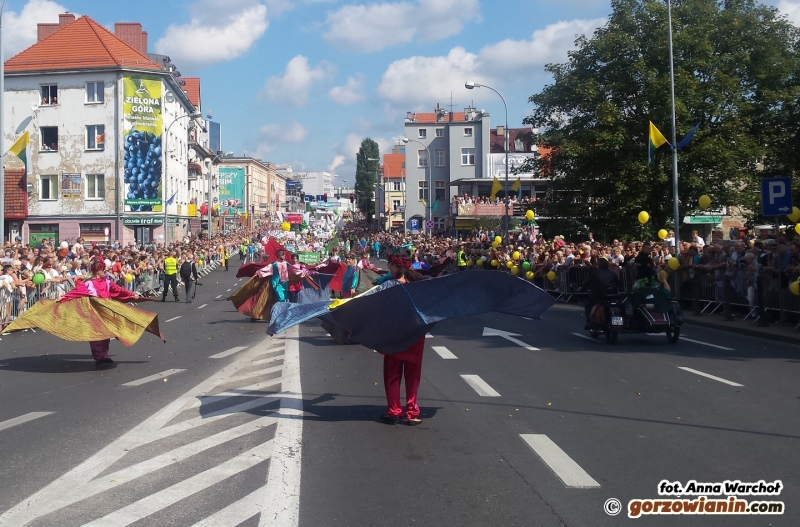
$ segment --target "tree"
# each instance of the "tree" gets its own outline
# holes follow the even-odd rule
[[[370,138],[365,138],[362,142],[356,157],[357,159],[355,181],[355,187],[356,201],[358,209],[371,221],[371,217],[374,212],[372,202],[375,192],[376,178],[380,163],[380,154],[378,144]]]
[[[606,25],[589,38],[579,37],[567,63],[546,66],[555,82],[529,98],[536,108],[525,122],[541,128],[540,144],[554,149],[533,166],[553,181],[547,211],[559,218],[577,218],[602,238],[641,236],[637,215],[642,209],[650,213],[652,230],[672,223],[672,161],[669,146],[658,150],[653,167],[647,162],[648,121],[652,121],[672,142],[667,21],[667,9],[664,0],[612,0],[612,13]],[[762,174],[777,171],[798,176],[799,161],[797,138],[800,92],[799,31],[774,9],[749,0],[673,0],[673,30],[675,61],[677,139],[683,137],[698,121],[701,126],[690,144],[679,152],[679,199],[680,217],[695,211],[700,194],[711,195],[714,206],[737,205],[750,210],[759,210],[757,188]]]

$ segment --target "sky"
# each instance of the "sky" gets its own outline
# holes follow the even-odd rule
[[[223,128],[223,150],[292,166],[294,171],[330,171],[336,173],[335,185],[353,186],[356,154],[363,138],[372,137],[386,154],[404,133],[404,119],[408,111],[433,111],[437,104],[458,111],[470,106],[490,112],[492,127],[505,123],[504,108],[500,96],[486,88],[465,90],[466,80],[491,86],[506,98],[509,127],[520,127],[531,108],[528,98],[553,80],[544,70],[545,64],[565,62],[576,37],[603,25],[611,11],[609,0],[151,0],[101,2],[82,0],[8,0],[1,28],[6,59],[36,42],[36,23],[58,21],[58,13],[69,12],[90,17],[113,31],[114,22],[140,22],[148,33],[150,52],[169,55],[183,76],[201,77],[202,113],[210,112]],[[800,25],[800,0],[763,0],[783,12],[795,25]]]

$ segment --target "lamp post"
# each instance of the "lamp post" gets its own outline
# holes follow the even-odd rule
[[[163,138],[164,146],[164,151],[168,154],[165,158],[162,182],[163,187],[164,215],[164,247],[166,248],[168,241],[168,197],[168,191],[167,187],[168,181],[168,170],[167,170],[169,155],[168,144],[169,136],[169,132],[172,126],[180,120],[186,118],[195,119],[201,117],[201,112],[197,111],[192,112],[192,113],[180,116],[174,119],[167,128]]]
[[[207,175],[207,223],[208,239],[210,240],[213,234],[212,221],[213,194],[212,189],[213,183],[212,170],[223,156],[223,151],[218,151],[216,155],[209,159],[209,169]]]
[[[426,151],[427,155],[426,166],[427,171],[426,182],[428,189],[428,197],[427,201],[430,202],[431,200],[431,189],[432,185],[430,181],[431,176],[431,172],[430,163],[431,159],[430,152],[427,146],[419,141],[405,137],[401,140],[406,144],[409,142],[414,142],[424,147]],[[425,216],[426,222],[426,229],[430,235],[430,229],[427,228],[427,220],[430,220],[430,207],[426,202],[426,212]],[[404,216],[404,226],[406,219],[404,214]],[[407,202],[405,205],[407,211]],[[404,229],[405,232],[405,226]]]
[[[375,170],[376,178],[374,196],[375,194],[375,214],[379,223],[380,219],[380,215],[379,210],[384,210],[381,208],[379,209],[379,201],[378,190],[381,188],[378,176],[379,174],[380,165],[378,165]],[[372,158],[367,158],[367,161],[380,163],[380,159]],[[382,200],[380,200],[381,204],[382,206]]]
[[[503,224],[503,232],[508,237],[510,219],[509,214],[509,198],[508,194],[509,178],[508,180],[509,172],[508,156],[509,146],[508,113],[506,101],[500,92],[489,86],[480,84],[471,81],[465,82],[465,88],[470,90],[479,87],[483,87],[495,92],[501,99],[504,105],[505,111],[504,145],[505,157],[505,175],[504,190],[505,214]]]
[[[6,0],[4,0],[0,9],[0,157],[0,186],[0,235],[1,245],[5,244],[5,185],[4,162],[5,157],[4,136],[4,64],[2,38],[2,18],[4,9],[6,4]],[[28,159],[28,164],[32,161]]]

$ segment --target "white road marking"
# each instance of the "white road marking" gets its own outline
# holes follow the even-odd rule
[[[744,385],[721,378],[713,375],[696,370],[691,368],[685,367],[677,367],[680,369],[689,372],[723,383],[733,386],[738,387],[743,387]]]
[[[582,333],[573,332],[572,335],[585,339],[595,342],[599,342],[598,339],[592,337],[588,335],[580,334]]]
[[[204,309],[202,308],[207,307],[208,304],[204,304],[200,306],[199,305],[198,309]]]
[[[182,318],[182,316],[177,316],[175,317],[174,317],[165,321],[165,323],[168,322],[174,321],[178,319]]]
[[[0,431],[22,424],[26,423],[51,414],[55,412],[32,412],[4,421],[0,422]]]
[[[252,517],[261,512],[261,498],[265,490],[263,488],[249,494],[243,498],[195,524],[193,527],[227,527],[240,524]]]
[[[216,299],[222,298],[222,295],[219,295],[214,298]]]
[[[428,334],[425,335],[426,340],[427,339],[430,338],[434,338],[434,336],[428,333]]]
[[[129,386],[133,387],[142,385],[147,383],[166,378],[170,376],[187,370],[183,369],[171,369],[144,378],[132,381],[122,384],[122,386]]]
[[[233,289],[227,289],[227,292],[229,292]]]
[[[545,435],[541,434],[520,434],[520,436],[553,472],[559,477],[566,487],[573,488],[596,488],[601,485],[596,481],[587,473],[559,447],[549,438]]]
[[[480,397],[500,397],[500,394],[496,391],[478,375],[460,375],[477,393]]]
[[[486,337],[489,336],[497,336],[505,339],[511,342],[529,350],[534,351],[538,351],[539,349],[519,340],[513,337],[521,336],[517,334],[492,328],[484,327],[482,336]]]
[[[711,347],[727,351],[736,351],[732,348],[723,346],[709,343],[701,341],[691,339],[680,336],[680,340],[694,343]]]
[[[443,359],[457,359],[458,357],[453,354],[447,347],[441,346],[433,346],[432,349]]]
[[[214,359],[218,359],[230,356],[248,348],[244,346],[238,346],[240,347],[235,347],[225,351],[216,354],[208,357]]]

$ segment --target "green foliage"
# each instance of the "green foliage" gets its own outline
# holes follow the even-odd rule
[[[374,211],[372,206],[375,189],[377,174],[380,164],[380,153],[378,144],[373,140],[369,138],[365,138],[362,142],[357,155],[357,160],[355,180],[355,184],[356,204],[359,210],[369,218]],[[370,159],[377,160],[372,162]]]
[[[552,180],[553,192],[549,199],[548,216],[580,219],[601,239],[624,236],[639,237],[642,232],[636,217],[642,209],[652,216],[647,228],[656,229],[670,225],[672,218],[672,153],[666,145],[657,152],[653,167],[647,161],[648,121],[652,121],[672,143],[667,17],[667,7],[662,0],[612,0],[612,13],[606,25],[589,38],[580,37],[566,64],[551,64],[547,66],[555,81],[529,99],[537,107],[525,122],[541,128],[540,143],[553,149],[551,154],[538,160],[535,167]],[[699,195],[708,194],[716,207],[734,204],[753,211],[759,209],[757,192],[761,175],[780,172],[797,177],[800,166],[800,40],[797,30],[773,9],[749,0],[673,0],[673,31],[675,62],[677,137],[678,141],[699,121],[701,125],[689,146],[679,152],[679,186],[680,218],[697,210]]]

